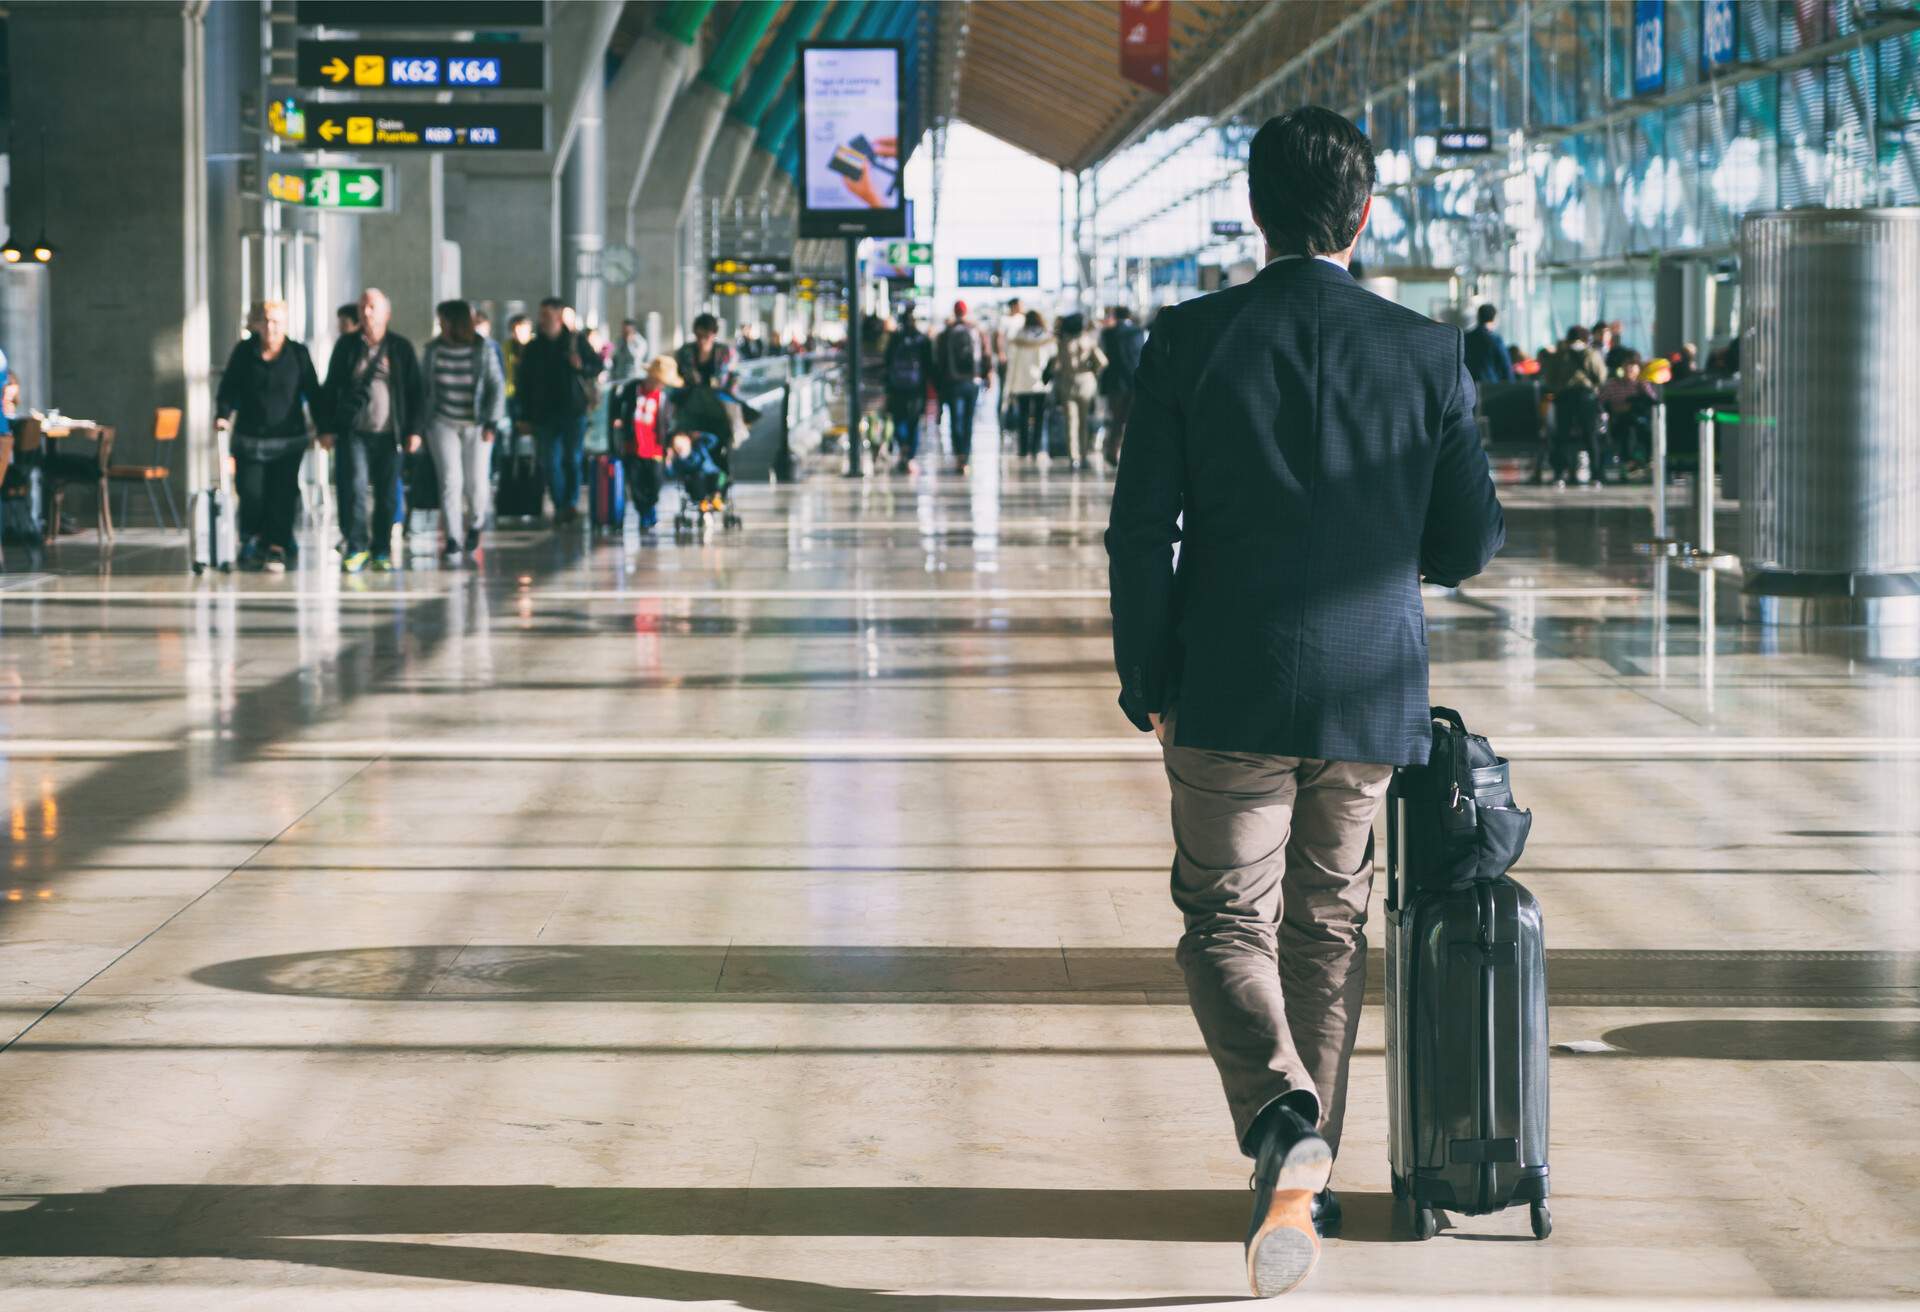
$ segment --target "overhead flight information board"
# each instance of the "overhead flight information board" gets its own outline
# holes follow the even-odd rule
[[[353,30],[368,27],[424,29],[481,29],[543,26],[546,20],[544,0],[403,0],[297,0],[294,19],[300,26],[323,26]]]
[[[1039,286],[1039,262],[1037,258],[997,259],[963,258],[957,261],[957,285],[964,287],[1035,287]]]
[[[356,41],[301,40],[297,47],[297,83],[304,88],[353,89],[376,88],[454,90],[543,89],[545,81],[545,45],[538,43],[415,42],[369,39]]]
[[[306,140],[310,148],[336,149],[491,150],[544,150],[546,107],[536,104],[461,105],[351,102],[307,105],[304,109]]]

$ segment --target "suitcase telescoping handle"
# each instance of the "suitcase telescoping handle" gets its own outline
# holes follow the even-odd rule
[[[1387,883],[1386,906],[1389,913],[1400,910],[1401,873],[1400,869],[1401,843],[1403,833],[1402,812],[1404,802],[1400,789],[1397,769],[1390,782],[1386,801],[1387,821]]]

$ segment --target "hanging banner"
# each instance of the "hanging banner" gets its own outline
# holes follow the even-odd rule
[[[800,237],[905,237],[906,208],[901,181],[901,93],[904,47],[898,43],[808,42],[800,45]]]
[[[1169,91],[1170,35],[1170,0],[1121,0],[1119,7],[1120,35],[1120,72],[1126,80],[1163,95]]]
[[[1703,73],[1709,75],[1734,63],[1737,57],[1739,18],[1737,0],[1701,0],[1701,63]]]

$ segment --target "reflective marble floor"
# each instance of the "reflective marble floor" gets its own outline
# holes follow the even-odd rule
[[[1241,1299],[1246,1172],[1172,967],[1165,784],[1150,746],[1115,709],[1101,547],[1108,483],[982,462],[969,482],[947,475],[745,489],[745,532],[701,545],[502,532],[480,568],[341,580],[316,539],[300,572],[193,579],[177,541],[131,531],[104,557],[85,533],[44,554],[9,547],[0,580],[0,779],[7,811],[0,930],[0,1309],[729,1307],[806,1312],[1202,1307]],[[1379,1015],[1362,1028],[1347,1146],[1336,1170],[1349,1221],[1297,1305],[1426,1302],[1908,1301],[1920,1282],[1920,642],[1742,627],[1735,579],[1657,568],[1631,548],[1648,524],[1643,492],[1513,489],[1509,552],[1464,592],[1430,597],[1436,693],[1511,754],[1536,830],[1521,876],[1543,900],[1552,952],[1555,1235],[1533,1243],[1522,1211],[1410,1242],[1388,1207]]]

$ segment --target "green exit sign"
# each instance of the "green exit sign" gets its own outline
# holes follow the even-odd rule
[[[930,242],[896,242],[887,243],[885,247],[885,262],[895,267],[927,266],[933,263],[933,248]]]
[[[268,174],[266,190],[269,196],[284,204],[337,211],[390,212],[395,208],[395,196],[389,169],[383,165],[311,168],[290,168],[274,170]]]

